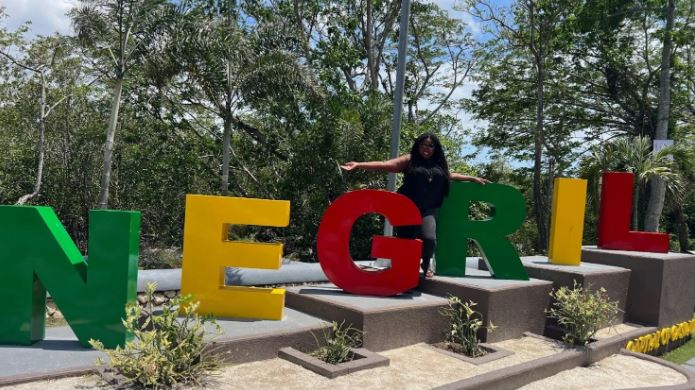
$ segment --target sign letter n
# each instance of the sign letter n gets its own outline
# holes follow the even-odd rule
[[[86,346],[91,338],[102,341],[106,347],[112,348],[125,343],[127,335],[121,321],[126,303],[135,301],[139,244],[140,212],[102,210],[90,211],[89,225],[88,264],[50,207],[0,206],[0,298],[3,304],[3,313],[0,319],[0,344],[18,344],[27,345],[44,339],[45,306],[47,290],[81,343]]]

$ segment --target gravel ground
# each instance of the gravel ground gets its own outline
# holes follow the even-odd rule
[[[595,334],[594,338],[598,340],[611,337],[632,331],[641,328],[638,326],[623,323],[604,328],[600,330]]]
[[[473,365],[437,352],[421,344],[380,352],[391,359],[390,366],[358,372],[331,380],[281,359],[275,359],[223,367],[207,387],[218,389],[309,389],[315,390],[368,389],[428,389],[494,370],[551,355],[563,350],[563,344],[530,337],[522,337],[493,344],[514,352],[514,354],[480,366]],[[685,376],[663,366],[631,357],[615,355],[589,367],[573,369],[524,387],[524,389],[589,389],[594,390],[685,383]],[[17,390],[40,389],[62,390],[73,389],[97,389],[98,378],[93,376],[31,383],[8,388]],[[626,328],[616,328],[612,332],[629,330]]]
[[[473,365],[437,352],[421,344],[380,352],[391,359],[390,366],[358,372],[331,380],[281,359],[274,359],[224,367],[208,387],[219,389],[328,389],[332,390],[357,388],[366,389],[427,389],[493,370],[550,355],[563,349],[561,344],[528,337],[519,339],[507,340],[494,345],[516,352],[512,355],[480,366]],[[84,377],[32,383],[10,387],[17,390],[40,389],[62,390],[79,388],[84,389],[96,389],[97,378],[93,377]]]

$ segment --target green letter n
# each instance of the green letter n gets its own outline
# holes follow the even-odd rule
[[[124,344],[127,336],[121,321],[126,303],[135,302],[139,245],[140,213],[108,210],[91,211],[89,225],[88,264],[50,207],[0,206],[0,298],[4,302],[3,313],[0,319],[0,344],[19,344],[28,345],[44,338],[45,307],[47,290],[81,343],[87,347],[89,339],[99,339],[109,348]]]

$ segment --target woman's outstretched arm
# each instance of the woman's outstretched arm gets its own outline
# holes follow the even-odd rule
[[[346,171],[351,171],[356,169],[373,170],[384,171],[398,173],[403,172],[407,165],[410,159],[410,154],[384,161],[356,162],[352,161],[339,166]]]
[[[450,173],[450,180],[457,181],[465,181],[474,182],[479,184],[483,184],[488,183],[490,182],[486,179],[473,176],[468,176],[457,173]]]

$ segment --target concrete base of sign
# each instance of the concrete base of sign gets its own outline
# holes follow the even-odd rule
[[[466,277],[446,277],[436,276],[430,280],[424,280],[417,289],[426,293],[445,297],[452,294],[464,300],[471,300],[477,303],[475,310],[481,313],[486,324],[490,321],[499,328],[490,333],[484,329],[479,336],[481,340],[490,343],[520,337],[527,331],[542,334],[544,329],[546,316],[544,310],[549,306],[552,283],[548,281],[533,279],[526,281],[495,279],[491,277],[489,272],[468,267]]]
[[[236,363],[240,363],[275,358],[278,350],[284,347],[292,347],[302,350],[310,350],[316,348],[316,341],[314,334],[319,335],[322,327],[329,324],[317,318],[297,311],[290,308],[285,308],[282,321],[217,318],[216,322],[222,327],[222,335],[215,337],[213,327],[206,327],[211,343],[211,351],[220,354],[225,361]]]
[[[692,319],[695,302],[695,284],[692,279],[695,274],[695,255],[672,253],[652,253],[625,251],[604,250],[587,246],[582,249],[582,261],[611,265],[630,269],[631,273],[626,308],[626,317],[628,321],[661,327]]]
[[[625,311],[630,277],[630,269],[601,264],[595,264],[583,262],[578,266],[559,265],[551,264],[546,256],[530,256],[521,258],[529,277],[553,282],[553,288],[557,289],[564,286],[572,288],[575,280],[581,287],[596,289],[603,287],[611,300],[617,301],[621,312],[620,316],[617,320],[622,323]],[[480,269],[486,269],[486,263],[481,260],[479,264]]]
[[[446,299],[414,291],[394,297],[379,297],[348,294],[331,284],[291,287],[286,289],[286,306],[326,320],[340,323],[344,320],[346,325],[350,325],[363,331],[363,347],[373,351],[381,351],[423,342],[428,343],[443,341],[447,325],[446,320],[438,311],[447,305]]]

